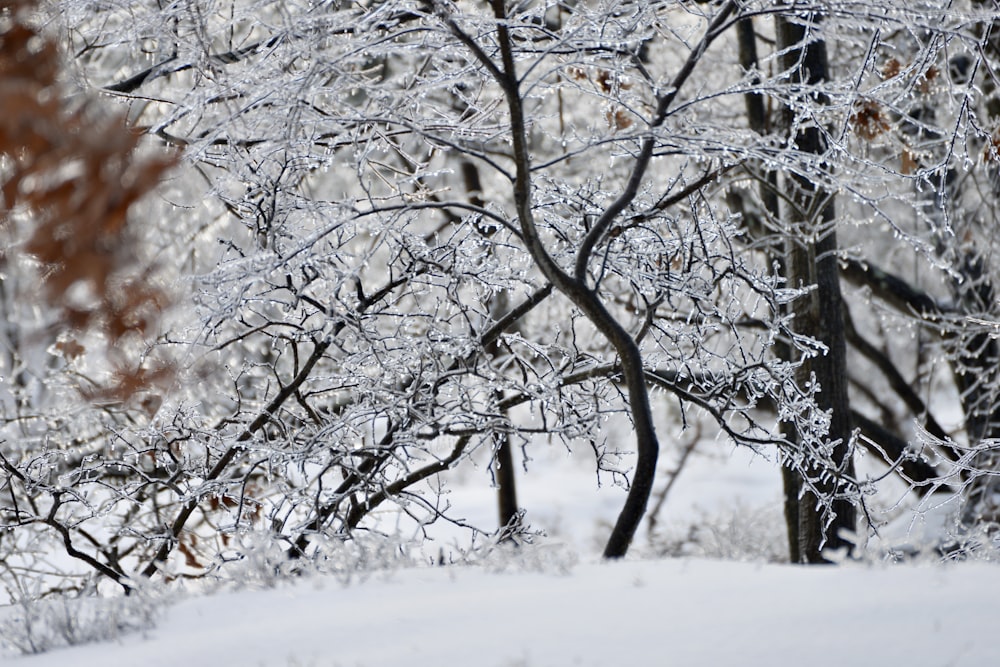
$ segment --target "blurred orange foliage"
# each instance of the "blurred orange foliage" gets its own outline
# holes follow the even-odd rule
[[[71,102],[58,85],[61,62],[57,46],[30,24],[36,0],[6,0],[0,24],[0,225],[6,228],[13,210],[23,210],[31,219],[31,232],[21,247],[43,265],[44,296],[50,304],[62,309],[67,327],[100,329],[113,349],[127,334],[148,335],[168,301],[162,290],[149,285],[144,275],[135,276],[134,246],[127,233],[129,208],[158,185],[165,172],[176,163],[176,156],[138,157],[137,150],[142,135],[128,130],[124,117],[98,109],[93,101]],[[116,367],[112,384],[93,394],[96,398],[124,400],[169,373],[167,368],[130,370]],[[81,286],[88,298],[80,300]]]

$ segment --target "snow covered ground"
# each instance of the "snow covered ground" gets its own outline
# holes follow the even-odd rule
[[[73,665],[77,667],[142,666],[452,667],[713,665],[822,667],[826,665],[991,666],[1000,664],[1000,567],[983,563],[844,564],[836,567],[807,567],[765,563],[770,554],[782,553],[778,473],[773,464],[742,452],[706,452],[691,460],[664,506],[655,540],[641,531],[629,560],[617,563],[599,563],[596,553],[625,493],[610,484],[597,491],[591,463],[555,449],[519,479],[522,504],[529,508],[528,520],[550,535],[516,556],[481,560],[478,565],[391,567],[362,577],[316,577],[273,587],[186,596],[163,606],[159,622],[143,632],[125,634],[106,642],[65,648],[30,657],[6,656],[5,663],[30,667]],[[456,482],[447,498],[472,523],[490,524],[493,512],[491,490],[474,473]],[[444,530],[433,547],[450,560],[461,549]],[[657,558],[672,542],[701,557]],[[703,533],[691,543],[690,525],[704,524]]]
[[[476,567],[448,567],[402,570],[346,586],[332,579],[318,579],[270,590],[192,598],[170,607],[157,628],[110,643],[83,646],[10,661],[25,666],[107,667],[111,665],[173,666],[278,665],[363,667],[518,666],[712,665],[767,666],[827,665],[988,666],[1000,663],[997,629],[1000,618],[1000,568],[988,565],[803,567],[685,559],[579,564],[566,569],[555,565],[538,572],[492,572]]]

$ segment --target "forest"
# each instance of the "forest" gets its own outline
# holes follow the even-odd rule
[[[540,453],[557,447],[590,458],[595,481],[627,490],[602,546],[605,559],[625,558],[650,510],[703,443],[722,442],[780,465],[786,563],[827,564],[855,558],[891,517],[916,516],[946,504],[954,509],[937,540],[908,552],[885,547],[881,558],[994,559],[1000,520],[1000,316],[996,228],[1000,202],[1000,10],[995,0],[765,1],[761,0],[6,0],[0,10],[0,595],[11,601],[129,594],[151,582],[224,580],[263,552],[275,577],[292,577],[361,550],[415,553],[440,523],[474,541],[531,550],[544,536],[518,498],[518,483]],[[495,496],[496,518],[488,525],[467,523],[452,485],[477,486]]]

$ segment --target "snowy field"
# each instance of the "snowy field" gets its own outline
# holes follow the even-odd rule
[[[991,666],[1000,662],[997,628],[1000,617],[1000,568],[983,564],[940,566],[857,566],[813,568],[687,559],[612,563],[589,563],[534,572],[493,572],[467,567],[433,568],[398,571],[346,586],[332,579],[318,579],[276,589],[190,599],[171,606],[155,629],[107,643],[72,648],[10,662],[30,667],[71,665],[75,667],[209,665],[387,666],[431,667],[476,665],[482,667],[526,666],[705,665],[773,666],[824,665]]]
[[[393,567],[361,577],[318,577],[274,587],[185,596],[161,604],[158,622],[149,629],[104,642],[61,649],[33,657],[6,656],[7,663],[27,667],[175,666],[462,667],[667,665],[810,666],[838,665],[989,666],[1000,664],[1000,567],[983,563],[844,564],[838,567],[805,567],[765,562],[769,554],[782,553],[777,471],[769,462],[726,451],[725,457],[705,455],[692,459],[662,509],[659,541],[642,532],[630,559],[617,563],[599,563],[596,552],[623,494],[612,485],[595,492],[595,479],[584,461],[546,462],[521,480],[522,503],[545,509],[528,516],[550,535],[516,556],[481,560],[477,565]],[[489,521],[490,498],[467,479],[451,493],[452,504],[471,508],[468,521]],[[684,547],[700,557],[658,558],[655,545],[669,543],[664,535],[691,536],[690,525],[701,523],[703,536]],[[446,537],[440,537],[440,553],[454,559]]]

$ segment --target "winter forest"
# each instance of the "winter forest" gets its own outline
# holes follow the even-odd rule
[[[10,649],[45,651],[40,605],[56,599],[135,599],[154,586],[207,590],[210,582],[292,579],[308,573],[374,570],[390,560],[445,565],[441,533],[468,562],[543,549],[547,531],[517,494],[524,475],[559,480],[557,451],[587,462],[590,487],[619,486],[621,501],[596,553],[605,559],[671,554],[645,533],[704,446],[770,461],[783,502],[778,561],[797,563],[995,561],[1000,532],[1000,169],[1000,7],[995,0],[726,0],[5,0],[0,7],[0,597],[26,615],[4,626]],[[944,516],[933,538],[901,546],[882,538],[885,525],[915,523],[934,510]],[[462,500],[471,488],[491,499],[490,522],[469,521]]]

